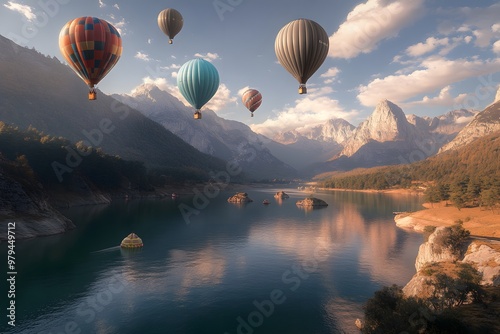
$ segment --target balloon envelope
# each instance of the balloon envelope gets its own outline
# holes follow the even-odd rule
[[[79,17],[68,22],[62,29],[59,36],[59,45],[61,53],[72,68],[91,89],[101,81],[117,63],[120,58],[122,51],[122,41],[118,30],[112,25],[106,21],[95,17]]]
[[[287,23],[278,33],[275,40],[275,53],[281,65],[290,73],[291,73],[300,84],[299,93],[306,93],[305,85],[308,79],[314,74],[324,61],[328,53],[329,47],[329,41],[328,36],[324,29],[317,23],[311,20],[305,19],[300,19]]]
[[[182,65],[178,72],[177,79],[177,85],[181,93],[186,99],[195,109],[199,110],[211,99],[218,89],[219,85],[219,75],[217,70],[214,65],[207,61],[202,59],[193,59]]]
[[[242,95],[242,101],[246,108],[253,113],[256,109],[258,109],[262,102],[262,96],[260,92],[258,90],[254,89],[247,89]]]
[[[158,16],[158,25],[161,30],[169,37],[169,44],[171,44],[174,37],[179,33],[183,26],[183,18],[181,14],[176,10],[171,8],[166,9],[161,11]]]

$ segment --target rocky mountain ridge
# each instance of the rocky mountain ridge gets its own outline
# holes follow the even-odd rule
[[[263,143],[268,139],[255,133],[246,125],[240,122],[223,119],[210,109],[203,109],[203,118],[199,120],[193,120],[192,111],[176,98],[167,92],[152,84],[143,84],[135,89],[130,95],[112,95],[117,99],[128,105],[136,108],[147,117],[157,122],[192,146],[203,152],[225,160],[234,160],[240,163],[244,173],[255,179],[292,178],[297,176],[297,172],[291,167],[275,157]]]
[[[96,101],[88,101],[87,96],[88,87],[70,69],[55,58],[47,57],[34,50],[21,47],[4,37],[0,36],[0,72],[2,76],[0,83],[0,121],[25,129],[31,126],[48,135],[65,138],[74,143],[81,142],[88,146],[98,147],[110,155],[119,155],[122,159],[141,161],[148,167],[157,168],[182,168],[191,167],[198,170],[224,169],[223,161],[202,153],[138,111],[100,92]]]
[[[476,139],[482,137],[500,130],[500,101],[498,99],[483,111],[475,115],[472,121],[465,126],[452,141],[443,146],[439,151],[439,153],[463,147]]]

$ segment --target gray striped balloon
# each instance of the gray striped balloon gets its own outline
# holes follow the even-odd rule
[[[275,40],[275,53],[281,65],[300,83],[299,94],[307,93],[306,86],[307,81],[318,69],[322,64],[326,58],[329,50],[329,39],[327,34],[323,28],[317,23],[311,20],[305,19],[299,19],[290,22],[279,31]]]

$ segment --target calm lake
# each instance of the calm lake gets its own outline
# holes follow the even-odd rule
[[[221,193],[206,203],[187,195],[174,199],[122,201],[108,205],[73,208],[64,212],[78,227],[66,234],[16,242],[16,327],[8,327],[3,306],[1,333],[135,333],[223,333],[297,333],[304,334],[337,333],[356,333],[354,321],[363,314],[362,305],[382,286],[396,284],[405,285],[415,272],[414,261],[423,236],[396,228],[392,211],[411,211],[421,209],[422,196],[333,191],[317,191],[312,195],[327,202],[329,207],[307,211],[296,206],[296,201],[312,194],[297,189],[247,188],[248,195],[255,201],[244,205],[231,204],[226,201],[235,191]],[[130,232],[136,232],[145,244],[141,250],[123,250],[117,247]],[[277,190],[285,190],[291,197],[280,202],[272,197]],[[6,259],[6,243],[2,243],[0,255]],[[270,205],[262,205],[263,199],[269,199]]]

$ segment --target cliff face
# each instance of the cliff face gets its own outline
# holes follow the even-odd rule
[[[443,237],[446,237],[447,231],[446,227],[438,227],[429,237],[428,241],[424,243],[419,247],[419,251],[416,260],[415,265],[417,273],[424,267],[428,264],[435,262],[453,262],[459,260],[459,256],[453,253],[450,249],[439,246],[436,240]]]
[[[393,141],[412,142],[416,135],[416,130],[407,120],[405,115],[401,108],[389,101],[384,100],[379,103],[374,111],[369,118],[358,126],[354,131],[352,136],[345,142],[345,146],[341,154],[349,157],[353,155],[363,146],[371,141],[384,142]]]
[[[428,297],[432,291],[430,291],[431,287],[426,283],[432,276],[427,269],[429,265],[434,265],[439,264],[438,271],[443,271],[443,267],[451,271],[460,263],[468,263],[473,265],[483,276],[481,284],[486,285],[500,286],[500,252],[485,244],[484,240],[472,240],[469,244],[467,249],[460,255],[455,254],[448,249],[442,247],[436,242],[443,234],[447,233],[445,227],[438,227],[430,236],[428,241],[420,246],[415,265],[417,272],[414,276],[403,289],[406,296]]]
[[[73,223],[54,209],[43,197],[41,193],[26,191],[20,183],[9,177],[0,169],[0,226],[5,226],[0,229],[0,240],[7,240],[7,230],[6,225],[11,222],[15,224],[16,239],[21,239],[62,233],[75,227]]]

